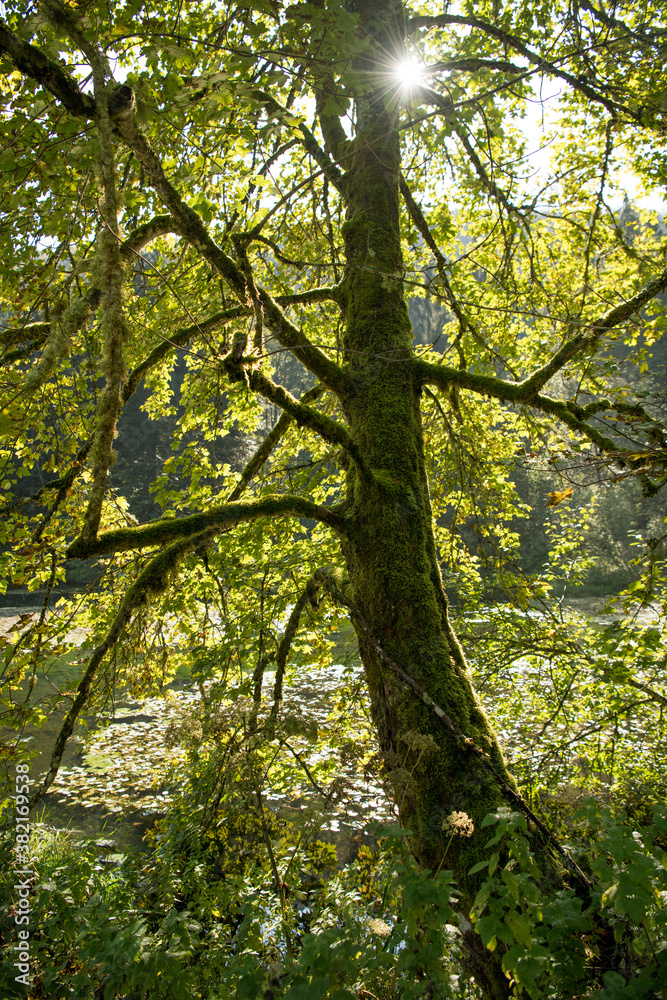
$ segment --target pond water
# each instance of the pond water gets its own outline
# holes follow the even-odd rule
[[[171,682],[165,696],[116,704],[112,718],[86,717],[69,742],[56,781],[37,809],[38,819],[52,827],[71,830],[78,837],[111,839],[119,852],[142,846],[143,837],[158,817],[166,811],[178,784],[186,754],[184,746],[172,737],[185,720],[203,716],[202,694],[188,677]],[[331,761],[332,771],[345,779],[342,793],[322,811],[321,824],[324,837],[336,843],[343,860],[372,819],[384,823],[394,821],[393,810],[378,780],[364,772],[364,757],[348,745]],[[323,668],[305,670],[284,692],[283,717],[301,718],[316,730],[325,729],[341,686],[359,684],[358,705],[351,699],[347,711],[359,711],[359,734],[370,729],[364,722],[361,666],[333,663]],[[270,807],[287,815],[319,800],[298,758],[310,769],[323,764],[323,755],[332,753],[325,737],[313,743],[296,734],[289,742],[296,759],[284,787],[266,789],[265,798]],[[31,751],[31,779],[37,783],[48,768],[52,746],[62,723],[64,711],[53,713],[42,727],[31,727],[24,732],[25,747]],[[77,677],[81,670],[81,654],[76,652],[57,661],[52,676],[59,684]],[[10,636],[20,617],[36,609],[22,608],[0,609],[0,632]],[[578,601],[571,603],[590,620],[603,625],[614,619],[599,617],[600,602]],[[500,732],[511,755],[512,735],[509,721],[507,732]],[[266,695],[270,697],[274,675],[266,673]],[[516,659],[511,672],[525,674],[525,667]],[[654,615],[649,608],[642,624],[649,624]],[[476,621],[469,619],[466,624],[473,634]],[[621,731],[631,723],[622,720]]]
[[[35,820],[56,829],[70,830],[76,837],[110,840],[117,852],[142,847],[143,838],[158,817],[165,813],[178,784],[178,775],[187,753],[172,735],[185,720],[203,716],[202,693],[189,678],[178,678],[170,684],[164,696],[116,703],[113,718],[88,716],[81,720],[67,746],[57,778],[37,808]],[[369,821],[394,822],[391,805],[378,782],[364,773],[355,754],[346,753],[330,764],[344,784],[334,801],[327,803],[320,818],[322,837],[337,844],[342,861]],[[331,663],[327,668],[310,669],[295,683],[285,685],[282,715],[301,719],[309,728],[319,730],[325,725],[342,683],[361,682],[361,667]],[[323,763],[324,745],[308,741],[296,734],[289,742],[296,759],[286,787],[266,790],[265,797],[269,808],[287,814],[306,807],[318,798],[296,756],[311,770]],[[54,711],[41,727],[27,726],[22,738],[31,755],[31,779],[36,786],[48,769],[52,748],[66,712]],[[51,676],[55,683],[76,679],[81,672],[80,657],[75,653],[58,661]],[[21,615],[37,612],[35,608],[0,609],[0,634],[11,635]],[[270,697],[274,675],[268,672],[265,678],[266,695]]]

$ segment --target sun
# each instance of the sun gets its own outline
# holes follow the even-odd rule
[[[396,68],[395,73],[398,80],[404,90],[413,90],[422,85],[424,81],[424,70],[423,65],[416,57],[408,57],[400,62]]]

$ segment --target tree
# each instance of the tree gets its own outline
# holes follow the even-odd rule
[[[667,165],[656,137],[664,131],[663,10],[541,4],[463,4],[455,14],[408,8],[393,0],[236,6],[97,5],[46,0],[40,5],[10,3],[0,30],[5,107],[3,302],[11,321],[3,334],[5,511],[14,548],[3,557],[7,579],[47,590],[40,626],[45,626],[48,595],[74,560],[98,560],[93,648],[66,717],[40,797],[54,779],[65,744],[91,694],[111,682],[109,653],[120,645],[131,663],[135,629],[158,628],[166,607],[181,607],[183,619],[211,592],[230,624],[250,573],[263,572],[245,664],[254,659],[255,725],[260,707],[262,673],[276,655],[279,679],[304,607],[325,595],[349,615],[356,633],[386,772],[397,775],[401,738],[411,731],[432,737],[438,748],[397,794],[416,858],[433,870],[443,863],[443,822],[460,810],[472,817],[476,833],[447,846],[466,914],[482,877],[470,871],[484,856],[483,816],[506,805],[529,812],[544,892],[571,881],[584,896],[589,881],[523,803],[470,679],[440,569],[448,557],[441,526],[446,512],[460,518],[512,491],[506,475],[518,448],[546,436],[563,455],[577,451],[618,477],[637,476],[650,495],[667,482],[665,434],[655,409],[613,374],[611,348],[619,337],[636,353],[661,334],[662,312],[655,298],[667,288],[659,230],[648,224],[629,237],[609,199],[619,164],[628,162],[652,183],[662,183]],[[164,516],[134,525],[113,478],[113,442],[122,408],[141,384],[149,390],[145,407],[155,420],[174,413],[170,373],[179,353],[186,357],[176,448],[153,487]],[[521,117],[554,84],[561,90],[555,113],[553,171],[533,173]],[[267,401],[282,414],[239,474],[218,460],[215,443],[235,424],[252,434]],[[510,988],[498,955],[487,950],[464,918],[467,963],[487,997],[506,997]],[[406,296],[425,297],[448,308],[444,332],[430,348],[414,347]],[[43,627],[35,650],[13,651],[15,670],[33,670],[48,639]],[[54,477],[27,495],[20,482],[37,461]],[[209,626],[193,621],[190,629],[211,657]],[[281,640],[274,632],[280,610],[290,618]],[[284,356],[298,361],[299,388]],[[226,639],[212,651],[222,661]]]

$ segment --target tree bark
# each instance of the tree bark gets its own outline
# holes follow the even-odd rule
[[[474,690],[462,650],[449,620],[448,602],[438,564],[420,418],[420,383],[414,365],[411,327],[404,295],[399,212],[400,146],[397,96],[383,86],[369,88],[357,101],[357,132],[352,163],[343,181],[347,216],[344,229],[347,266],[344,282],[346,315],[345,347],[355,390],[342,402],[353,439],[371,475],[362,477],[353,464],[348,471],[345,509],[348,532],[342,544],[353,592],[353,602],[368,628],[355,624],[385,769],[394,788],[402,825],[412,831],[411,848],[420,863],[435,871],[444,863],[455,872],[463,912],[467,915],[483,875],[469,875],[470,868],[484,857],[488,833],[480,827],[485,814],[511,803],[502,782],[514,789],[495,735]],[[401,35],[402,8],[395,0],[357,3],[362,29],[373,36],[373,51],[382,54],[374,65],[367,57],[359,69],[380,80],[380,60],[393,51]],[[486,950],[464,916],[462,925],[469,969],[488,998],[508,997],[510,988],[497,955]],[[485,752],[501,780],[445,730],[434,713],[405,686],[378,653],[377,645],[427,691],[475,746]],[[476,827],[472,837],[444,836],[443,823],[452,812],[466,812]],[[435,753],[419,759],[404,737],[413,732],[431,736],[438,745]],[[562,868],[545,846],[540,858],[546,884],[562,885]]]

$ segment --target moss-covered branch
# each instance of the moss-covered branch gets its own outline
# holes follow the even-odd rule
[[[5,23],[0,20],[0,51],[6,54],[21,73],[32,78],[45,88],[75,116],[90,119],[95,118],[96,108],[95,100],[81,91],[72,76],[57,63],[49,59],[36,47],[24,41],[11,31]]]
[[[39,361],[27,373],[21,388],[23,395],[32,395],[43,386],[54,370],[59,360],[67,354],[71,339],[76,332],[85,324],[92,314],[92,306],[95,301],[95,295],[88,294],[76,299],[63,310],[58,308],[54,309],[54,315],[49,325],[49,333],[43,342],[44,346]]]
[[[264,320],[274,337],[286,348],[310,371],[342,400],[352,391],[353,384],[346,372],[311,343],[302,331],[291,322],[275,300],[264,290],[260,288],[259,295],[262,305]]]
[[[51,326],[49,322],[39,322],[29,324],[22,328],[9,328],[0,333],[0,342],[6,345],[4,352],[0,357],[0,364],[6,366],[30,357],[36,351],[43,347],[48,337]]]
[[[610,310],[600,318],[588,324],[581,333],[565,343],[548,362],[521,383],[524,400],[529,400],[533,393],[537,392],[574,357],[581,351],[594,349],[600,339],[604,334],[632,317],[639,317],[641,309],[650,301],[667,288],[667,267],[633,297]]]
[[[652,496],[658,493],[667,483],[665,472],[667,468],[667,447],[648,447],[639,446],[636,453],[629,449],[618,444],[589,423],[586,417],[605,411],[623,414],[627,423],[637,418],[640,407],[629,404],[617,406],[609,401],[604,401],[605,406],[594,403],[585,408],[573,402],[555,400],[538,394],[530,404],[558,418],[572,430],[587,438],[621,467],[630,467],[629,474],[639,476],[643,493],[647,496]],[[664,434],[663,426],[646,414],[647,422]]]
[[[261,353],[264,347],[264,321],[262,307],[258,294],[253,270],[247,252],[247,239],[239,235],[232,235],[231,239],[235,247],[240,269],[245,281],[246,291],[246,303],[251,309],[254,314],[254,325],[253,348],[256,352]]]
[[[348,431],[343,425],[297,399],[281,386],[275,383],[258,368],[247,372],[248,383],[251,388],[279,407],[293,418],[299,426],[307,427],[332,444],[342,446],[347,452],[356,464],[361,475],[367,478],[369,474],[360,452]],[[233,369],[233,361],[229,368]]]
[[[211,237],[198,213],[184,202],[176,187],[168,180],[159,158],[138,128],[132,116],[127,116],[117,123],[117,128],[125,143],[133,152],[146,173],[146,178],[169,211],[179,232],[217,271],[241,301],[245,302],[245,284],[243,276],[234,262]]]
[[[589,419],[604,411],[615,412],[629,420],[641,418],[661,430],[661,425],[647,414],[639,404],[616,404],[610,400],[594,401],[585,407],[573,401],[560,400],[532,391],[526,392],[526,382],[510,383],[500,379],[442,365],[437,365],[416,358],[414,366],[417,377],[422,384],[429,384],[445,391],[454,386],[517,405],[527,405],[557,418],[572,430],[588,439],[602,451],[617,458],[620,465],[634,461],[632,453],[620,446],[590,423]],[[643,475],[663,475],[667,461],[666,449],[655,449],[655,461],[640,469]],[[654,488],[647,479],[643,484],[643,489],[649,494],[656,492],[664,483]],[[646,458],[645,450],[640,449],[642,456]]]
[[[558,400],[536,393],[526,396],[523,382],[511,383],[499,378],[428,362],[421,359],[414,359],[414,370],[417,378],[421,384],[427,384],[446,391],[453,386],[506,402],[517,404],[526,404],[558,417],[572,427],[582,431],[586,425],[583,419],[584,409],[577,404]],[[602,447],[614,446],[613,442],[605,439],[591,428],[588,429],[596,436],[590,438]]]
[[[584,419],[583,410],[579,405],[570,401],[563,401],[539,394],[531,400],[530,405],[544,412],[556,417],[572,430],[584,436],[604,452],[610,453],[621,451],[618,445],[610,438],[603,434]]]
[[[44,0],[43,9],[50,21],[65,31],[85,54],[91,66],[96,107],[96,123],[99,142],[99,165],[102,183],[103,205],[102,225],[98,237],[95,283],[101,290],[104,388],[98,403],[95,431],[91,451],[93,470],[88,504],[82,530],[82,540],[89,541],[96,537],[101,517],[102,506],[107,487],[107,477],[112,458],[112,446],[120,404],[120,389],[124,370],[123,349],[125,329],[122,297],[123,279],[118,218],[119,207],[116,186],[112,115],[106,78],[109,71],[106,56],[86,40],[69,8],[65,9],[57,0]]]
[[[15,347],[0,356],[0,364],[7,365],[28,358],[35,352],[47,345],[46,351],[39,368],[35,370],[28,384],[38,386],[44,383],[53,369],[58,358],[66,353],[71,337],[99,309],[101,294],[99,287],[90,287],[84,295],[63,308],[57,304],[52,305],[54,320],[37,322],[20,327],[12,327],[0,332],[0,344]],[[133,231],[123,241],[120,253],[124,261],[134,260],[137,254],[153,240],[176,229],[170,216],[164,215],[156,217]],[[66,281],[68,285],[72,277],[94,267],[94,262],[87,261],[76,265]],[[315,295],[311,301],[322,301]]]
[[[276,296],[275,300],[279,306],[315,304],[325,302],[339,302],[341,291],[338,285],[317,287],[306,291]]]
[[[494,376],[485,375],[458,368],[429,362],[421,358],[416,358],[413,363],[413,370],[418,381],[423,384],[428,384],[444,389],[454,386],[505,401],[519,403],[525,401],[521,393],[522,382],[509,382]]]
[[[90,541],[79,538],[67,550],[67,558],[86,558],[170,543],[179,538],[187,538],[203,532],[217,533],[234,525],[267,517],[281,517],[290,516],[318,521],[327,525],[339,533],[345,533],[346,527],[344,517],[330,509],[299,496],[287,494],[263,496],[257,499],[219,505],[208,511],[180,518],[161,519],[142,526],[109,531]]]
[[[253,456],[246,465],[239,480],[228,498],[229,503],[239,500],[245,489],[266,462],[270,455],[293,422],[293,418],[288,412],[283,412],[275,425],[264,440]],[[299,401],[301,405],[306,406],[317,399],[324,391],[324,386],[318,384],[306,392]]]
[[[534,405],[541,409],[541,400],[547,399],[549,406],[553,401],[539,396],[539,390],[573,358],[582,351],[594,348],[602,335],[632,317],[639,315],[641,308],[667,288],[667,269],[665,269],[632,298],[613,308],[599,319],[589,323],[581,333],[564,344],[546,364],[522,381],[510,382],[490,376],[465,372],[442,365],[433,364],[421,359],[415,361],[417,376],[422,382],[442,386],[453,384],[504,400]]]
[[[48,321],[41,321],[23,325],[19,327],[10,327],[6,328],[0,332],[0,345],[13,346],[29,342],[36,342],[43,341],[49,333],[50,325]]]
[[[105,656],[116,644],[129,623],[135,610],[147,602],[151,596],[164,592],[183,558],[204,540],[199,536],[193,536],[173,543],[152,558],[126,593],[119,610],[105,638],[93,651],[88,665],[78,686],[75,698],[64,720],[55,742],[48,771],[43,781],[30,800],[29,809],[33,808],[46,793],[56,777],[67,742],[73,731],[76,723],[88,700],[96,674]]]
[[[165,214],[156,216],[135,229],[123,239],[121,251],[124,258],[129,260],[150,243],[161,236],[178,231],[171,216]]]

